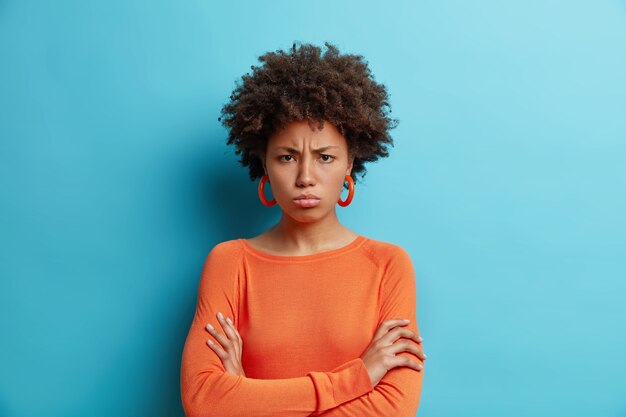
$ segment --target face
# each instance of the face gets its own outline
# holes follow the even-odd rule
[[[347,140],[331,122],[325,122],[321,130],[311,129],[307,121],[292,121],[281,130],[276,132],[269,138],[264,163],[265,172],[268,176],[273,196],[286,214],[299,221],[309,222],[317,220],[335,211],[335,206],[340,197],[345,178],[352,171],[352,160],[349,156]],[[297,200],[303,194],[312,194],[314,199]]]

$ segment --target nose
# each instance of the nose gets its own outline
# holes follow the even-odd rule
[[[299,165],[298,171],[298,175],[296,180],[297,186],[302,187],[311,186],[315,185],[314,174],[313,170],[314,170],[312,158],[310,155],[302,156],[302,161]]]

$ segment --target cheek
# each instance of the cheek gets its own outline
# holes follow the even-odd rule
[[[278,175],[274,175],[273,180],[271,184],[272,192],[276,195],[280,196],[288,192],[289,192],[289,183],[290,183],[289,179],[284,176]]]

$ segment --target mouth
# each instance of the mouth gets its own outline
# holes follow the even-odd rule
[[[315,207],[320,204],[320,199],[318,198],[297,198],[293,200],[295,205],[296,205],[303,208],[308,208]]]
[[[295,198],[294,200],[299,200],[303,199],[310,200],[314,199],[318,200],[320,199],[317,195],[311,194],[301,194],[301,195]]]

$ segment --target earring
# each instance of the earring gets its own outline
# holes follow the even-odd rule
[[[264,191],[265,183],[268,181],[269,177],[266,173],[262,178],[259,184],[258,189],[258,193],[261,201],[264,206],[270,207],[276,204],[276,202],[275,197],[272,201],[268,201],[265,196]]]
[[[338,199],[338,204],[343,207],[344,207],[348,206],[351,202],[353,198],[354,194],[354,183],[352,178],[350,175],[346,175],[344,179],[348,181],[349,188],[349,192],[348,196],[345,201],[341,201],[341,196],[339,200]]]

